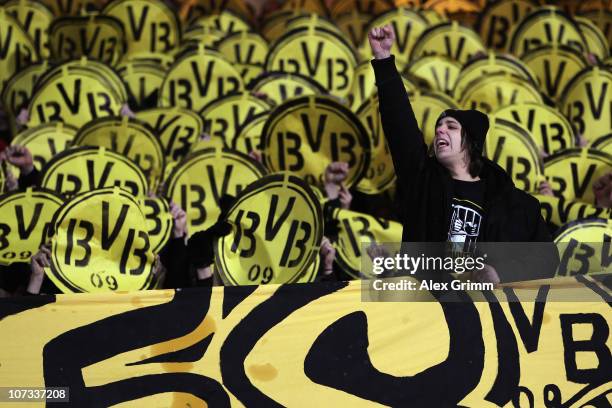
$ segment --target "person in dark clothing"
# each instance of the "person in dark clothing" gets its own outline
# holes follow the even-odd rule
[[[541,215],[538,200],[515,187],[511,178],[501,167],[481,155],[489,125],[488,117],[479,111],[447,109],[437,120],[435,137],[429,152],[424,140],[390,50],[395,38],[392,27],[388,25],[370,30],[368,35],[374,58],[371,63],[375,74],[383,130],[390,149],[397,177],[397,192],[402,212],[400,216],[403,228],[402,242],[450,242],[454,248],[461,246],[466,253],[472,251],[478,242],[552,242],[551,236]],[[552,277],[559,262],[558,251],[551,243],[543,253],[533,254],[524,260],[512,259],[512,255],[498,256],[495,265],[489,264],[475,276],[478,280],[494,283]],[[530,268],[521,268],[528,263]]]

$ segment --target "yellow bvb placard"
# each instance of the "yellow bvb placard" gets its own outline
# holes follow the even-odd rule
[[[485,8],[480,14],[477,26],[477,30],[487,48],[492,48],[499,51],[505,51],[508,45],[512,31],[517,24],[529,13],[538,7],[537,0],[505,0],[507,1],[488,2]]]
[[[180,43],[180,24],[177,16],[167,4],[160,0],[115,0],[108,3],[102,13],[115,18],[121,22],[124,28],[126,44],[126,54],[129,58],[138,57],[148,57],[167,53]]]
[[[15,117],[20,114],[20,109],[27,109],[37,81],[48,70],[48,62],[44,61],[39,64],[34,64],[30,65],[14,75],[6,84],[2,93],[1,100],[7,110]]]
[[[590,141],[609,134],[612,128],[612,71],[595,66],[586,68],[576,75],[565,87],[560,103],[560,108],[581,135]]]
[[[461,64],[447,57],[437,55],[435,56],[428,56],[422,57],[412,63],[406,67],[406,71],[412,75],[424,79],[429,85],[431,89],[451,96],[454,89],[461,70]]]
[[[367,170],[361,181],[357,185],[357,190],[366,194],[377,194],[391,187],[396,182],[396,177],[391,155],[385,137],[380,116],[378,98],[372,96],[357,110],[357,115],[366,129],[370,138],[371,150],[371,159]]]
[[[568,200],[576,200],[592,204],[594,203],[594,194],[592,190],[592,184],[602,176],[607,173],[612,169],[612,155],[597,150],[586,148],[572,148],[557,153],[544,159],[544,166],[545,174],[555,195],[561,196]]]
[[[248,84],[255,78],[263,72],[263,68],[268,51],[268,43],[263,37],[256,33],[252,32],[243,31],[241,32],[232,34],[223,38],[217,45],[217,49],[226,59],[236,66],[245,83]]]
[[[272,107],[263,99],[255,96],[249,92],[243,90],[243,92],[231,94],[218,99],[210,103],[202,109],[199,113],[204,120],[204,132],[212,136],[219,137],[223,139],[226,145],[231,145],[238,132],[241,127],[256,115],[267,111]]]
[[[162,145],[166,157],[168,161],[176,161],[181,159],[188,154],[192,145],[197,142],[204,129],[204,123],[201,117],[197,113],[187,109],[181,108],[157,108],[136,112],[136,118],[147,124],[158,138]]]
[[[7,10],[0,6],[0,91],[2,91],[6,82],[16,73],[38,60],[38,54],[31,38],[15,18],[11,16]]]
[[[197,112],[214,100],[231,93],[241,91],[244,87],[242,79],[237,69],[219,54],[213,51],[205,50],[201,44],[198,49],[190,50],[170,67],[162,86],[159,104],[160,107],[183,107]]]
[[[231,143],[231,148],[245,154],[249,154],[253,151],[261,152],[263,148],[262,145],[262,137],[261,137],[265,123],[269,116],[269,112],[263,112],[254,116],[239,129],[238,133]]]
[[[51,239],[51,267],[47,275],[63,293],[86,292],[128,291],[147,289],[151,283],[154,256],[148,234],[145,217],[137,199],[128,192],[118,187],[112,187],[87,192],[76,196],[66,202],[58,211],[53,223],[53,235]]]
[[[264,175],[265,171],[259,163],[247,156],[237,152],[213,147],[201,150],[189,156],[176,166],[166,182],[166,197],[178,204],[187,214],[189,234],[206,229],[215,223],[220,214],[219,202],[223,195],[231,195],[235,197],[251,183],[259,179]]]
[[[54,17],[51,11],[44,3],[31,0],[12,0],[3,4],[4,9],[10,14],[14,16],[31,38],[35,49],[41,58],[45,58],[49,57],[48,30],[52,22]]]
[[[351,46],[344,38],[333,31],[318,27],[316,28],[298,28],[285,34],[272,44],[268,53],[265,66],[266,71],[283,71],[291,74],[298,73],[309,77],[317,81],[330,93],[339,97],[345,97],[349,91],[353,79],[357,58]]]
[[[406,8],[397,8],[380,15],[371,21],[366,30],[367,33],[373,28],[391,24],[394,30],[396,38],[394,44],[392,45],[391,52],[395,56],[398,69],[402,71],[409,62],[413,47],[424,31],[428,28],[428,24],[427,20],[414,10]],[[365,35],[360,50],[362,60],[371,60],[373,56],[369,44],[369,39]]]
[[[414,62],[421,58],[426,56],[437,55],[445,56],[461,65],[465,64],[469,60],[477,54],[486,52],[486,48],[478,34],[469,28],[460,25],[456,20],[452,22],[444,22],[431,27],[424,31],[415,44],[410,55],[410,61]]]
[[[339,223],[340,227],[338,236],[338,240],[334,245],[337,251],[337,256],[338,262],[344,272],[357,279],[361,278],[362,264],[362,257],[368,257],[367,253],[363,253],[363,249],[372,244],[400,243],[402,235],[402,225],[396,222],[374,217],[370,215],[353,211],[341,209],[334,210],[334,217]],[[363,271],[371,271],[371,269],[364,268]],[[374,275],[365,277],[371,279]]]
[[[355,73],[349,94],[347,96],[349,105],[352,111],[356,112],[361,105],[374,93],[376,92],[376,86],[374,72],[370,60],[359,63],[355,69]],[[407,92],[414,92],[417,88],[417,84],[414,84],[402,74],[402,81]]]
[[[538,190],[539,183],[542,179],[544,173],[538,147],[532,139],[528,131],[512,122],[502,119],[496,118],[492,121],[490,129],[485,142],[484,155],[502,167],[512,178],[516,187],[527,192],[534,192]]]
[[[522,78],[512,74],[502,73],[498,73],[485,76],[474,80],[467,84],[459,99],[459,106],[463,109],[476,109],[486,113],[494,112],[496,110],[505,106],[530,102],[542,104],[543,102],[542,96],[533,84]]]
[[[142,171],[149,183],[152,192],[163,174],[165,160],[163,148],[158,138],[146,124],[136,119],[124,116],[122,117],[110,117],[98,119],[90,122],[79,130],[74,140],[74,146],[91,146],[104,147],[120,154],[134,161]]]
[[[165,77],[165,71],[161,65],[156,61],[142,60],[134,60],[136,61],[120,63],[117,68],[118,73],[124,81],[129,95],[133,98],[137,105],[141,106],[145,104],[147,108],[156,106],[162,84]]]
[[[36,127],[28,129],[20,133],[11,141],[11,145],[17,145],[26,146],[32,155],[34,164],[37,169],[41,170],[53,157],[67,149],[71,144],[77,132],[77,128],[58,122],[53,122],[40,125]]]
[[[567,223],[588,218],[593,218],[612,219],[612,208],[600,208],[583,202],[571,200],[566,200],[560,197],[537,194],[532,194],[540,203],[542,216],[547,223],[555,225],[558,228]]]
[[[41,179],[41,186],[47,188],[65,196],[71,196],[93,190],[113,186],[124,188],[135,196],[145,195],[148,190],[146,178],[136,163],[121,154],[110,151],[102,147],[80,147],[67,150],[53,157],[42,170]]]
[[[121,106],[127,102],[127,95],[119,77],[115,74],[110,78],[105,75],[107,67],[98,70],[102,64],[91,61],[87,61],[85,66],[78,62],[61,65],[42,78],[38,88],[31,99],[29,107],[29,127],[49,122],[60,121],[79,128],[88,122],[99,117],[114,116],[120,112]],[[116,85],[122,88],[117,89]]]
[[[554,108],[543,104],[529,103],[524,103],[520,104],[506,106],[494,112],[492,115],[498,118],[513,122],[527,130],[540,150],[550,154],[575,146],[575,141],[573,129],[566,117],[561,112]]]
[[[323,236],[322,209],[316,197],[307,184],[297,177],[286,173],[268,175],[253,183],[241,193],[227,215],[227,220],[232,226],[232,233],[217,241],[215,263],[225,284],[234,285],[256,285],[272,283],[312,282],[318,272],[311,267],[319,255],[319,246]]]
[[[354,48],[357,49],[362,45],[364,39],[367,34],[366,30],[372,17],[372,16],[364,13],[360,13],[356,8],[351,11],[338,15],[334,20],[344,37],[349,39]]]
[[[557,272],[558,276],[568,276],[588,274],[592,275],[612,273],[612,219],[595,218],[575,221],[565,225],[556,233],[554,241],[560,249],[560,264]]]
[[[146,231],[149,237],[152,252],[156,254],[160,252],[170,237],[173,225],[173,221],[168,202],[165,198],[159,197],[139,197],[139,202],[146,221]]]
[[[115,66],[123,57],[125,49],[124,33],[122,23],[117,19],[112,17],[99,15],[91,15],[80,17],[62,17],[54,20],[49,29],[49,40],[52,58],[56,61],[64,61],[76,59],[84,56],[91,59],[100,61],[110,66]]]
[[[608,40],[602,31],[594,22],[587,18],[578,16],[573,17],[584,36],[587,44],[588,51],[594,54],[601,60],[605,60],[610,54],[609,44]],[[612,33],[612,29],[608,28],[608,32]],[[612,12],[610,15],[610,21],[612,21]],[[610,34],[610,38],[612,39],[612,34]],[[612,25],[608,25],[608,27],[612,27]]]
[[[463,66],[455,85],[454,96],[458,100],[462,97],[463,93],[467,86],[478,79],[494,74],[513,74],[525,80],[537,88],[537,81],[535,75],[527,65],[519,59],[509,54],[500,54],[490,51],[487,55],[480,58],[475,58]]]
[[[17,191],[0,196],[0,264],[10,264],[14,262],[29,262],[31,256],[35,254],[45,241],[46,234],[51,224],[53,217],[62,204],[62,198],[52,192],[43,190],[33,190],[29,188],[25,191]]]
[[[588,147],[604,152],[612,156],[612,132],[609,134],[596,139],[591,142]]]
[[[250,87],[255,92],[263,94],[269,99],[279,105],[291,98],[308,95],[320,95],[328,93],[319,83],[310,77],[296,73],[292,74],[278,71],[273,72],[267,72],[254,80]]]
[[[370,145],[367,133],[357,116],[348,109],[331,98],[319,96],[307,96],[289,100],[273,110],[263,129],[263,163],[271,172],[288,171],[304,178],[310,184],[322,186],[325,169],[332,162],[340,161],[348,163],[349,170],[347,178],[344,182],[346,186],[351,186],[360,180],[368,167],[370,156]]]
[[[545,45],[533,49],[524,54],[521,59],[535,74],[540,83],[540,91],[558,103],[565,85],[579,72],[586,67],[586,62],[581,54],[574,49],[567,46],[556,46]]]
[[[228,9],[202,16],[190,22],[190,27],[206,27],[218,30],[224,34],[224,36],[240,32],[245,32],[254,31],[250,23],[238,13]]]
[[[514,29],[508,50],[513,54],[520,57],[529,51],[542,45],[565,45],[573,48],[580,53],[586,52],[587,48],[585,39],[576,23],[566,14],[558,8],[551,6],[546,6],[536,9],[524,17]]]

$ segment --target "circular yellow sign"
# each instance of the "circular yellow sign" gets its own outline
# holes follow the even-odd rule
[[[248,92],[244,91],[239,93],[231,94],[213,101],[202,109],[199,113],[204,120],[204,132],[216,137],[222,138],[227,146],[231,146],[235,137],[237,136],[239,129],[256,115],[268,111],[271,106],[260,98],[258,98]]]
[[[33,94],[36,82],[48,69],[48,64],[46,60],[41,63],[30,65],[14,75],[6,84],[2,93],[2,101],[5,107],[13,116],[17,116],[20,110],[28,107],[30,100]]]
[[[129,191],[135,196],[145,195],[147,191],[147,181],[139,167],[131,160],[124,156],[104,148],[88,147],[81,147],[67,150],[53,157],[42,170],[41,179],[41,186],[68,197],[91,190],[114,186],[124,188]]]
[[[437,91],[444,93],[448,95],[452,95],[461,69],[461,64],[443,56],[427,56],[414,61],[406,67],[406,71],[410,74],[423,79],[427,81],[431,89]]]
[[[586,52],[587,48],[585,39],[579,28],[573,20],[566,14],[558,8],[551,6],[543,6],[526,15],[514,29],[510,43],[509,51],[516,56],[521,56],[527,52],[542,45],[565,45],[575,49],[580,53]]]
[[[316,95],[327,94],[327,91],[316,81],[306,76],[299,74],[291,74],[277,71],[275,72],[267,72],[256,79],[250,86],[253,92],[264,94],[268,98],[273,101],[278,105],[291,98],[308,95]]]
[[[341,36],[332,31],[318,27],[316,28],[299,28],[288,32],[271,45],[266,61],[265,67],[267,71],[280,71],[305,75],[317,81],[332,94],[341,97],[346,96],[353,79],[354,69],[357,64],[357,58],[350,44]]]
[[[194,26],[207,27],[221,31],[226,35],[241,32],[246,32],[253,31],[253,29],[248,21],[237,13],[235,13],[230,10],[224,10],[218,13],[214,13],[200,17],[192,22],[189,26]]]
[[[168,5],[160,0],[115,0],[108,3],[103,12],[106,15],[114,17],[122,23],[124,28],[126,45],[126,55],[130,57],[148,57],[154,55],[167,53],[179,44],[181,32],[178,17]]]
[[[575,76],[566,86],[563,92],[560,103],[561,109],[580,134],[588,140],[593,140],[610,133],[612,126],[612,71],[595,66],[586,68]]]
[[[252,80],[262,73],[268,49],[267,41],[257,33],[243,31],[241,32],[232,34],[222,39],[217,45],[217,49],[226,59],[236,66],[242,77],[245,84],[249,84]]]
[[[400,223],[395,222],[373,217],[367,214],[341,209],[334,210],[334,218],[339,222],[340,228],[337,242],[333,244],[337,251],[337,257],[338,263],[344,272],[357,279],[361,278],[361,267],[362,257],[366,257],[369,255],[361,250],[366,247],[374,243],[380,244],[389,243],[400,243],[403,229]],[[370,275],[369,277],[375,277],[375,275]]]
[[[84,56],[88,58],[100,61],[114,67],[124,55],[124,32],[120,21],[113,17],[98,15],[91,15],[86,17],[63,17],[55,19],[49,28],[49,42],[52,58],[57,61],[64,61],[76,59]]]
[[[569,148],[574,147],[575,143],[574,132],[568,120],[556,109],[543,104],[529,103],[524,103],[520,104],[506,106],[494,112],[491,116],[513,122],[527,130],[540,150],[550,154]]]
[[[387,144],[382,126],[379,110],[378,98],[373,96],[357,110],[357,115],[370,136],[371,150],[372,151],[370,164],[364,176],[357,186],[357,190],[365,194],[377,194],[389,188],[395,183],[396,177],[391,155]]]
[[[484,150],[484,155],[488,158],[502,167],[512,178],[517,188],[527,192],[536,192],[544,173],[538,148],[527,131],[514,123],[503,119],[495,118],[486,138]]]
[[[252,12],[248,3],[242,0],[230,0],[221,2],[216,0],[196,0],[182,3],[180,12],[181,20],[192,24],[203,16],[217,15],[224,12],[230,12],[235,15],[242,17],[246,20],[252,20],[253,18]]]
[[[168,241],[172,232],[173,224],[173,219],[169,209],[169,205],[166,199],[158,197],[140,197],[139,200],[146,223],[146,230],[149,237],[152,252],[156,254],[160,252]]]
[[[165,76],[165,72],[159,64],[153,61],[145,60],[138,60],[131,62],[122,62],[117,68],[118,73],[124,81],[128,92],[130,96],[139,107],[144,104],[148,107],[156,105],[161,87]]]
[[[376,92],[376,86],[374,72],[370,61],[365,61],[357,65],[353,81],[347,98],[349,102],[351,110],[356,111],[372,94]],[[407,92],[413,92],[418,87],[403,75],[402,76],[402,81]]]
[[[591,22],[595,24],[604,35],[606,42],[608,46],[612,45],[612,7],[609,6],[607,11],[603,9],[580,12],[578,15],[587,19]],[[585,32],[585,38],[587,35]]]
[[[220,214],[219,201],[222,196],[226,194],[236,196],[251,183],[263,177],[265,171],[261,165],[249,157],[237,152],[213,147],[201,150],[188,157],[175,167],[166,184],[166,196],[177,204],[187,213],[189,234],[206,229],[214,224]]]
[[[501,73],[497,74],[492,74],[475,80],[468,84],[463,91],[459,100],[459,106],[463,109],[476,109],[488,113],[493,112],[505,106],[530,102],[541,104],[543,103],[542,97],[537,89],[529,82],[520,77],[510,74]]]
[[[340,15],[351,12],[354,10],[361,14],[369,15],[370,17],[379,15],[388,11],[392,8],[392,3],[385,0],[337,0],[339,1],[334,1],[331,7],[330,14],[336,21]]]
[[[471,83],[484,77],[495,74],[513,74],[527,81],[537,88],[537,83],[535,75],[522,61],[508,54],[497,54],[493,52],[489,52],[487,56],[483,58],[476,58],[464,65],[462,69],[455,85],[454,94],[456,99],[460,99],[467,86]]]
[[[121,108],[126,101],[126,96],[116,92],[107,79],[101,76],[99,72],[81,67],[64,65],[57,68],[50,75],[43,78],[33,95],[29,107],[29,127],[49,122],[60,121],[79,128],[94,119],[118,114]],[[94,62],[89,60],[88,64]]]
[[[121,154],[134,161],[143,172],[149,182],[150,190],[153,192],[162,174],[165,163],[163,149],[158,139],[144,122],[124,116],[125,117],[111,117],[98,119],[90,122],[79,130],[74,140],[75,146],[92,146],[103,147]]]
[[[368,136],[358,117],[347,108],[328,97],[306,96],[287,101],[272,111],[263,131],[263,163],[271,171],[289,171],[304,178],[309,184],[322,185],[325,169],[331,162],[340,161],[348,163],[349,170],[345,185],[351,186],[358,182],[367,169],[370,157],[370,148]]]
[[[196,113],[187,109],[181,108],[156,108],[147,110],[136,112],[136,118],[147,124],[158,138],[163,148],[166,157],[168,161],[175,161],[180,160],[188,154],[192,145],[197,142],[204,129],[204,123],[201,117]]]
[[[571,79],[587,65],[582,55],[572,48],[564,46],[556,46],[544,45],[544,46],[532,49],[522,56],[522,59],[525,63],[536,75],[539,81],[541,91],[553,100],[558,101],[565,86]]]
[[[66,125],[61,122],[54,122],[45,124],[32,128],[26,130],[20,133],[12,140],[11,144],[25,146],[29,150],[32,155],[35,167],[40,170],[55,156],[59,153],[67,149],[71,144],[78,130],[70,125]]]
[[[263,150],[261,137],[265,123],[269,116],[270,112],[266,111],[254,116],[239,129],[238,133],[231,143],[231,148],[244,154],[248,154],[254,151],[260,152]]]
[[[57,195],[49,191],[41,190],[33,190],[29,188],[25,191],[9,193],[0,197],[0,264],[10,264],[14,262],[28,262],[44,242],[48,229],[55,214],[62,204],[63,200]]]
[[[10,15],[4,8],[0,7],[0,39],[2,40],[0,56],[0,91],[2,91],[6,82],[15,74],[38,60],[38,56],[35,45],[30,37],[15,18]]]
[[[334,20],[338,27],[344,37],[349,39],[353,47],[357,50],[363,43],[364,39],[367,34],[366,30],[372,17],[371,15],[359,12],[356,8],[350,12],[346,12],[338,16]]]
[[[51,253],[51,267],[48,276],[63,293],[78,292],[133,291],[147,289],[151,283],[154,257],[147,231],[146,221],[138,201],[127,191],[115,187],[91,191],[75,196],[59,209],[54,220]]]
[[[476,29],[479,33],[486,47],[494,49],[498,51],[504,51],[507,49],[512,31],[519,21],[520,21],[528,14],[539,6],[536,0],[505,0],[507,1],[488,2],[485,8],[480,15],[477,24]]]
[[[268,175],[251,184],[241,193],[227,215],[227,220],[233,226],[232,233],[217,241],[215,263],[224,282],[229,285],[248,285],[292,283],[299,281],[313,281],[317,273],[312,266],[319,254],[319,246],[323,236],[322,209],[314,194],[306,183],[297,177],[285,173]]]
[[[541,209],[542,216],[547,223],[555,225],[558,228],[569,222],[584,219],[593,218],[612,219],[612,208],[599,208],[583,202],[568,200],[554,196],[543,195],[539,194],[532,195],[539,200]]]
[[[612,157],[612,132],[607,135],[603,136],[592,141],[589,145],[590,148],[598,150],[608,154]]]
[[[555,195],[564,197],[567,200],[578,200],[587,203],[594,204],[594,195],[592,189],[592,184],[605,174],[609,172],[612,167],[612,156],[597,150],[586,148],[574,148],[562,151],[544,159],[544,168],[547,179]]]
[[[183,41],[186,42],[195,41],[196,43],[200,43],[206,48],[213,48],[220,40],[224,38],[225,34],[221,31],[211,27],[207,26],[198,26],[189,27],[185,32],[183,36]]]
[[[560,249],[560,264],[556,274],[559,276],[571,276],[588,274],[590,275],[605,274],[609,274],[612,269],[612,260],[610,256],[610,247],[612,240],[612,220],[598,219],[593,219],[589,220],[581,220],[570,223],[561,228],[557,233],[554,241]]]
[[[234,66],[227,61],[218,53],[200,47],[196,50],[189,51],[172,65],[167,74],[161,89],[160,107],[182,107],[196,111],[200,111],[203,107],[214,100],[231,93],[240,91],[244,88],[241,76]]]
[[[469,28],[460,25],[455,21],[438,24],[425,30],[415,44],[410,55],[410,60],[415,61],[423,57],[433,55],[440,55],[445,56],[462,65],[468,61],[474,56],[481,53],[486,53],[486,48],[478,34]]]
[[[371,21],[366,30],[367,33],[373,28],[391,24],[394,30],[396,39],[391,49],[391,53],[395,56],[396,63],[399,70],[402,71],[410,60],[410,55],[415,44],[422,34],[428,27],[428,23],[417,11],[405,8],[398,8],[381,14]],[[367,35],[365,35],[360,49],[360,53],[364,60],[370,61],[373,57],[368,40]]]
[[[11,0],[3,5],[5,10],[16,18],[31,38],[33,42],[34,48],[42,58],[48,58],[50,54],[48,46],[48,30],[53,20],[54,16],[50,9],[41,2],[29,0]]]
[[[601,61],[608,57],[610,52],[609,48],[608,41],[605,35],[597,25],[586,17],[574,16],[574,18],[585,38],[589,52],[595,54]],[[608,30],[612,33],[612,28]]]

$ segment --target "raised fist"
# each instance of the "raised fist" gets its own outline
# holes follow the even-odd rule
[[[386,26],[373,28],[368,34],[368,38],[373,55],[375,59],[383,59],[389,57],[391,54],[391,48],[395,40],[395,34],[392,25],[388,24]]]

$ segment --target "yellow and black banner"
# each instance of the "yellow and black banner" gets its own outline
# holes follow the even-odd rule
[[[0,387],[69,387],[71,406],[111,406],[115,405],[249,407],[274,406],[400,406],[609,407],[610,375],[610,294],[590,278],[576,277],[519,285],[487,293],[490,303],[362,302],[360,282],[351,282],[224,287],[115,294],[72,294],[20,299],[0,299],[0,332],[12,334],[0,339]],[[574,302],[550,300],[566,296],[588,296],[590,301]]]

